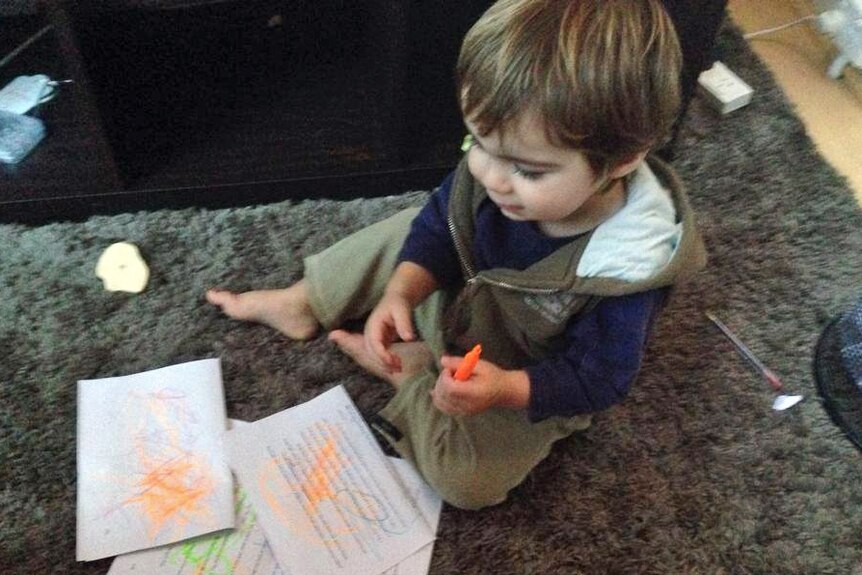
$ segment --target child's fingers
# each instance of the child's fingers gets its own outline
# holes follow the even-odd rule
[[[442,367],[448,369],[455,371],[464,359],[462,357],[445,355],[444,355],[440,359],[440,363]]]
[[[435,392],[441,395],[447,402],[451,403],[462,399],[471,393],[473,385],[470,382],[460,381],[454,378],[455,372],[461,358],[450,356],[443,356],[441,359],[441,376],[435,386]]]
[[[372,355],[377,357],[384,366],[395,371],[400,371],[401,367],[400,358],[388,350],[387,346],[382,337],[375,336],[374,330],[366,334],[365,341],[366,348]]]
[[[439,410],[450,415],[467,415],[476,411],[469,407],[469,402],[465,402],[458,394],[447,393],[439,389],[434,389],[430,392],[432,397],[432,401]]]
[[[381,353],[376,353],[375,356],[385,370],[391,373],[392,372],[396,373],[401,371],[401,364],[400,357],[392,352],[384,351]]]
[[[446,395],[435,389],[431,391],[432,399],[435,406],[441,411],[451,415],[455,415],[459,413],[458,407],[450,401]]]
[[[457,380],[464,381],[470,379],[480,361],[476,356],[471,357],[469,354],[463,357],[453,356],[441,356],[440,362],[442,367],[450,369],[454,372],[453,377]]]
[[[412,312],[406,308],[399,308],[393,311],[393,319],[396,331],[401,339],[404,341],[412,341],[414,338],[414,332],[412,322]]]

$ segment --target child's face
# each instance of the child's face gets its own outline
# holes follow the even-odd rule
[[[508,218],[518,221],[536,221],[541,229],[552,235],[570,235],[586,231],[601,221],[593,222],[597,217],[607,212],[609,200],[621,200],[622,187],[620,183],[615,199],[613,187],[609,193],[595,194],[607,181],[597,177],[582,152],[573,149],[556,147],[547,140],[541,120],[533,113],[526,113],[506,131],[504,140],[496,130],[483,137],[478,137],[476,126],[467,120],[466,125],[473,137],[474,144],[468,152],[468,166],[472,174],[485,188],[490,198]]]

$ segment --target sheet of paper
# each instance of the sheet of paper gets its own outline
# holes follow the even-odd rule
[[[225,446],[229,462],[252,503],[260,523],[282,569],[298,575],[377,575],[392,567],[432,541],[434,534],[416,502],[404,488],[344,389],[338,386],[310,401],[246,426],[231,430],[225,436]]]
[[[442,508],[442,501],[437,493],[431,489],[411,464],[401,459],[392,458],[390,461],[408,492],[417,503],[424,517],[432,531],[436,534]],[[428,574],[433,553],[433,541],[415,553],[384,573],[384,575],[426,575]]]
[[[77,561],[87,561],[172,543],[234,526],[233,491],[232,477],[224,459],[220,439],[227,426],[220,365],[218,358],[186,363],[128,376],[78,381],[77,540]]]
[[[287,571],[281,570],[263,533],[244,491],[240,487],[237,492],[236,515],[236,528],[223,534],[208,535],[166,547],[136,552],[116,557],[107,575],[292,575]],[[435,533],[438,525],[442,503],[439,497],[422,479],[409,463],[399,459],[390,460],[409,492],[413,494],[424,516]],[[433,541],[388,571],[383,575],[427,575],[433,552]]]

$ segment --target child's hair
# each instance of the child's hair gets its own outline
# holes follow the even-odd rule
[[[476,125],[481,136],[499,129],[501,136],[524,111],[535,111],[543,121],[549,143],[583,151],[595,173],[603,173],[623,159],[667,142],[680,109],[681,51],[672,22],[658,0],[500,0],[487,10],[464,38],[456,70],[458,91],[463,115]]]

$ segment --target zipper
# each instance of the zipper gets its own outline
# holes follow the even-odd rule
[[[455,226],[454,221],[451,215],[447,215],[447,226],[453,239],[457,255],[462,267],[466,272],[468,277],[466,283],[471,289],[475,289],[477,283],[481,281],[487,284],[509,290],[533,294],[548,294],[557,293],[564,290],[556,288],[534,288],[519,286],[506,282],[497,280],[490,279],[486,277],[479,277],[466,254],[466,248],[461,237],[457,232]]]
[[[454,243],[456,249],[456,253],[463,269],[465,270],[468,276],[467,281],[468,285],[472,283],[477,279],[477,275],[472,265],[466,256],[466,250],[461,237],[456,231],[455,225],[451,215],[447,215],[447,225]]]

